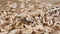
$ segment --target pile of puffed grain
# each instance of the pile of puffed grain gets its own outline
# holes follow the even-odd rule
[[[60,15],[60,10],[59,12],[60,8],[60,7],[56,6],[53,5],[53,4],[41,2],[40,0],[15,0],[19,2],[19,6],[17,3],[10,1],[8,1],[6,6],[5,10],[1,9],[0,12],[0,34],[60,34],[60,17],[59,19]]]

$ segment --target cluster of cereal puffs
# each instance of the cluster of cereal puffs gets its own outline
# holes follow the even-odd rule
[[[60,8],[60,7],[56,6],[53,5],[53,4],[41,2],[40,0],[15,0],[18,2],[8,1],[7,2],[6,7],[2,9],[0,9],[0,34],[60,34],[60,17],[59,19],[60,15],[60,10],[59,12]]]

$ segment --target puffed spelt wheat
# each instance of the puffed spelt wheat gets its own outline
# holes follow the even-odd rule
[[[39,0],[9,0],[11,1],[7,1],[6,6],[4,4],[3,8],[1,4],[1,8],[2,7],[0,10],[0,34],[60,34],[60,7],[58,6],[56,6],[51,3],[46,3]],[[2,0],[2,1],[3,1],[4,0]]]
[[[47,32],[43,33],[46,34],[50,34]]]
[[[13,30],[8,34],[18,34],[20,30],[19,29],[15,29]]]
[[[8,34],[5,32],[0,32],[0,34]]]
[[[17,8],[17,4],[16,3],[12,3],[11,6],[13,8]]]

